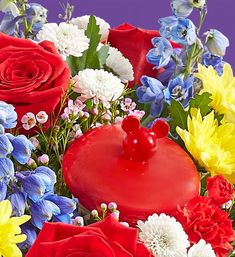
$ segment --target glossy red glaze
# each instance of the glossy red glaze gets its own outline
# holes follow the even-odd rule
[[[70,147],[64,156],[63,167],[63,172],[66,183],[71,191],[87,209],[91,210],[99,207],[101,203],[116,202],[121,213],[121,220],[134,224],[139,219],[145,219],[151,214],[164,212],[170,214],[176,210],[177,205],[182,205],[199,194],[199,179],[198,172],[191,158],[177,144],[167,137],[157,139],[152,130],[138,128],[145,134],[150,134],[156,141],[151,147],[152,155],[146,155],[146,160],[133,160],[125,155],[123,147],[131,132],[125,133],[122,129],[120,125],[108,125],[93,129],[76,140]]]

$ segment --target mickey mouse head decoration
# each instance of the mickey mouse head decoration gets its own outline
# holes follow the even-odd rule
[[[123,142],[124,157],[134,161],[144,161],[149,159],[154,153],[156,149],[157,145],[157,139],[167,137],[169,130],[169,126],[164,120],[160,119],[155,122],[151,129],[146,128],[140,126],[140,121],[134,116],[129,116],[123,120],[122,124],[122,128],[127,134],[127,135]]]

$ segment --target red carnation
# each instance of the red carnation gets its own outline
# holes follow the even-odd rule
[[[214,204],[210,198],[206,197],[198,196],[190,201],[188,204],[178,210],[175,216],[176,218],[182,225],[189,237],[191,244],[199,243],[200,239],[204,239],[208,243],[210,243],[215,252],[218,257],[226,257],[231,250],[233,250],[233,246],[228,242],[232,242],[235,238],[235,232],[232,227],[232,220],[230,220],[227,213]]]
[[[222,175],[216,175],[218,176],[211,177],[207,179],[207,186],[206,186],[208,193],[208,197],[210,197],[216,205],[220,206],[233,199],[234,194],[234,190],[232,184],[227,181]]]

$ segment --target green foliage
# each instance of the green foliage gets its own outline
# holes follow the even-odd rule
[[[187,129],[187,120],[188,112],[186,111],[185,110],[181,104],[181,103],[173,99],[171,102],[171,105],[169,105],[169,110],[171,121],[170,120],[171,130],[175,131],[176,127],[178,126],[183,129]]]
[[[200,94],[196,94],[194,98],[190,100],[189,108],[195,108],[200,109],[202,117],[209,113],[211,109],[209,105],[211,103],[212,99],[210,98],[211,96],[211,94],[207,92],[204,93],[199,95]]]
[[[71,56],[67,57],[67,62],[69,65],[71,70],[72,76],[74,76],[80,71],[88,68],[93,69],[99,69],[103,68],[104,65],[108,56],[109,46],[107,45],[103,46],[98,52],[97,48],[100,42],[101,36],[99,33],[99,27],[96,23],[96,20],[94,16],[91,16],[89,22],[89,23],[85,32],[86,36],[90,39],[89,48],[85,51],[81,57],[79,57]]]

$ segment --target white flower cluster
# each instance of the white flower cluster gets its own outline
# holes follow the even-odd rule
[[[83,52],[88,49],[89,45],[89,40],[86,36],[84,30],[78,29],[75,25],[62,22],[59,25],[55,23],[48,23],[43,26],[42,30],[38,33],[37,38],[41,41],[48,40],[53,42],[61,55],[65,59],[67,56],[72,55],[78,57],[82,56]]]
[[[93,98],[99,100],[97,101],[101,101],[104,105],[108,105],[110,101],[114,101],[118,99],[122,94],[124,90],[124,86],[119,78],[113,75],[113,74],[103,70],[98,70],[86,69],[84,70],[79,72],[78,75],[73,78],[74,84],[74,91],[81,94],[81,97],[82,101]]]
[[[152,253],[156,257],[216,257],[215,253],[210,244],[207,244],[204,240],[200,240],[197,244],[194,245],[187,251],[190,245],[187,234],[185,232],[181,224],[177,222],[175,218],[168,216],[165,214],[156,215],[158,214],[154,214],[148,218],[148,220],[144,222],[142,221],[138,221],[137,224],[141,231],[139,235],[140,239]]]
[[[100,28],[101,40],[102,41],[107,39],[109,32],[110,26],[106,21],[99,17],[95,16],[96,20],[96,23],[99,27]],[[71,23],[75,25],[80,29],[86,30],[89,22],[90,16],[91,15],[85,15],[83,16],[71,19]]]

